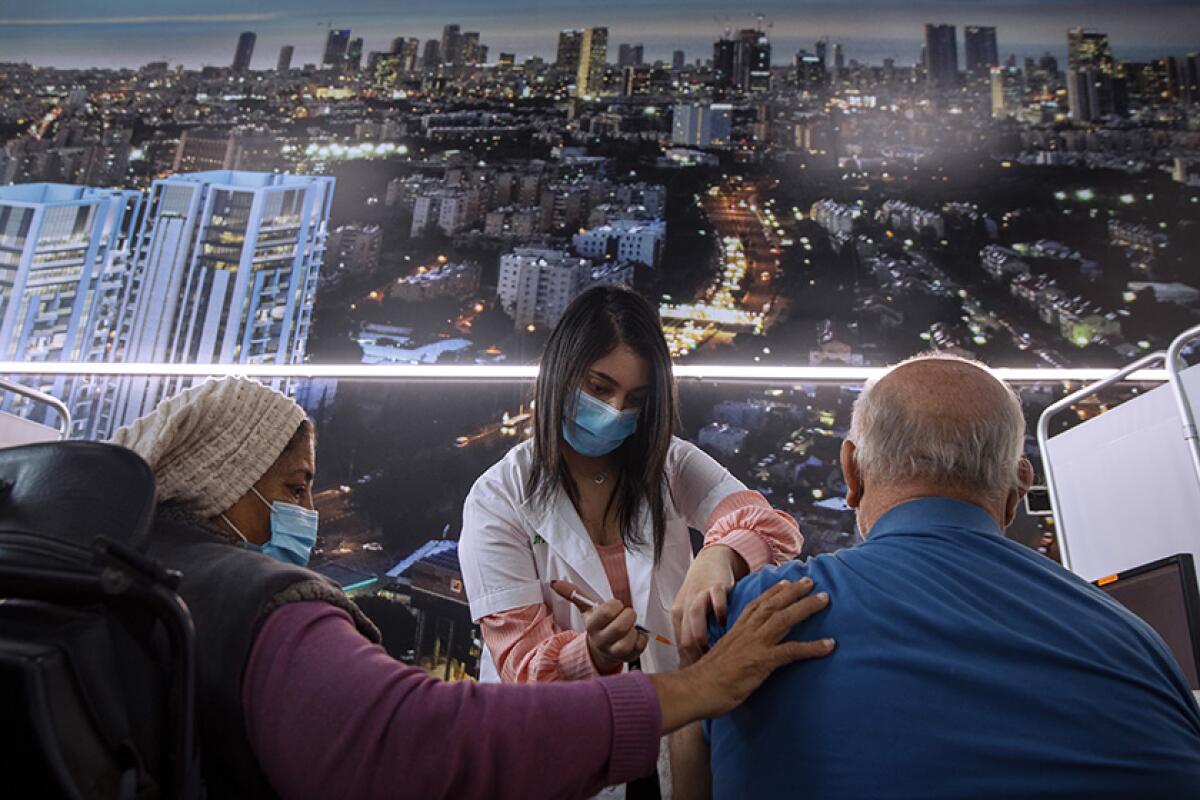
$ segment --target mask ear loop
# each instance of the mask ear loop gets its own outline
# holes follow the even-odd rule
[[[245,543],[249,544],[249,540],[245,536],[228,518],[223,512],[219,516]],[[273,507],[271,503],[266,500],[256,487],[252,486],[251,490],[269,509]]]
[[[218,516],[242,539],[242,541],[248,544],[249,540],[244,535],[228,518],[224,513],[223,513]]]
[[[252,486],[251,490],[269,509],[273,509],[273,504],[269,501],[258,491],[256,487]]]
[[[564,426],[569,426],[573,434],[578,430],[578,425],[575,418],[577,416],[580,404],[580,395],[583,393],[581,388],[577,387],[575,391],[565,400],[563,412],[564,416]]]

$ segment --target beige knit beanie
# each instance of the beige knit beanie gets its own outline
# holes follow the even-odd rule
[[[137,452],[150,465],[157,483],[157,501],[175,503],[208,520],[226,511],[263,476],[280,455],[306,416],[298,404],[279,392],[251,379],[230,377],[218,380],[210,380],[163,401],[149,414],[117,431],[111,442]]]

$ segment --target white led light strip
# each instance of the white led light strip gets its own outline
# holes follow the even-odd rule
[[[337,379],[529,381],[536,377],[538,366],[446,365],[407,365],[313,364],[292,365],[92,363],[0,362],[0,375],[201,377],[248,376],[262,378],[324,378]],[[860,383],[884,375],[886,367],[737,366],[675,365],[674,372],[679,379],[719,381],[834,383]],[[1101,380],[1116,371],[1108,369],[996,368],[992,371],[998,378],[1015,383],[1089,382]],[[1162,382],[1168,380],[1165,369],[1146,369],[1129,376],[1130,382]]]

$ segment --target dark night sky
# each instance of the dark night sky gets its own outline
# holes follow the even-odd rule
[[[605,24],[610,30],[610,61],[619,42],[644,42],[648,59],[669,59],[672,49],[685,49],[689,60],[711,56],[711,44],[723,27],[753,27],[755,13],[762,13],[770,23],[776,63],[787,63],[796,50],[825,35],[844,43],[848,57],[877,64],[889,55],[904,65],[917,60],[924,22],[996,25],[1001,54],[1033,55],[1047,49],[1063,56],[1066,28],[1081,25],[1109,32],[1116,58],[1139,60],[1162,54],[1182,54],[1200,49],[1200,4],[1193,0],[765,0],[741,6],[714,0],[511,0],[290,0],[210,0],[201,4],[159,0],[55,0],[39,3],[0,0],[0,61],[24,61],[49,67],[134,66],[161,59],[190,66],[231,63],[238,32],[249,29],[259,35],[252,67],[272,68],[280,45],[294,44],[296,64],[318,61],[327,22],[365,37],[365,51],[384,50],[393,36],[438,37],[443,23],[458,22],[464,30],[479,30],[493,60],[500,51],[515,52],[520,60],[533,54],[552,58],[558,29]]]

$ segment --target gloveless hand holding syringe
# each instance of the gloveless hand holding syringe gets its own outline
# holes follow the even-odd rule
[[[558,580],[550,581],[550,586],[556,593],[574,604],[582,610],[591,610],[599,606],[600,602],[592,599],[583,594],[579,588],[570,582]],[[634,625],[635,629],[662,644],[669,646],[673,644],[671,640],[663,635],[652,632],[640,625]]]

